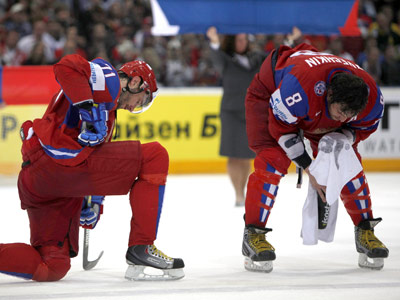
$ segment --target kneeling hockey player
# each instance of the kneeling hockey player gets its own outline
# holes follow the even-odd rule
[[[24,122],[21,129],[23,162],[18,181],[18,187],[22,208],[28,211],[31,234],[31,245],[20,243],[0,244],[0,272],[37,281],[53,281],[62,279],[70,268],[70,257],[77,257],[79,224],[92,228],[98,223],[105,195],[123,195],[128,194],[132,211],[131,228],[126,259],[129,266],[125,276],[129,279],[165,280],[183,278],[183,259],[169,257],[154,246],[162,206],[169,163],[168,151],[156,142],[142,144],[138,141],[110,142],[118,109],[126,109],[133,113],[144,112],[153,102],[158,90],[154,73],[149,65],[142,61],[133,61],[125,64],[117,71],[107,62],[99,58],[90,62],[77,55],[67,55],[54,66],[55,78],[62,88],[53,98],[42,118]],[[161,275],[146,275],[143,270],[148,267],[162,270]]]

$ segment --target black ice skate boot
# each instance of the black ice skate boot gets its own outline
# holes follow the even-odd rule
[[[273,267],[272,261],[276,259],[275,251],[274,247],[270,243],[266,241],[265,236],[266,232],[272,231],[272,229],[266,228],[261,228],[251,225],[247,225],[244,230],[243,242],[242,247],[242,253],[245,257],[244,266],[246,270],[251,271],[260,272],[264,272],[268,273],[272,271]]]
[[[183,273],[184,264],[183,260],[179,258],[172,258],[166,255],[161,251],[157,249],[155,245],[137,245],[129,247],[126,254],[126,260],[129,266],[125,274],[125,278],[131,280],[149,280],[153,281],[160,280],[176,280],[184,277],[184,271]]]
[[[355,239],[356,249],[359,254],[359,259],[358,263],[361,268],[367,268],[379,270],[383,268],[384,264],[384,258],[388,258],[389,251],[386,247],[374,234],[374,228],[383,218],[378,218],[376,219],[364,220],[360,222],[358,226],[355,226]],[[368,260],[368,258],[372,259],[372,262]]]

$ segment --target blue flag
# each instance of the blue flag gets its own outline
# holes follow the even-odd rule
[[[205,33],[210,26],[215,26],[219,33],[226,34],[249,33],[258,34],[290,33],[295,25],[305,34],[318,34],[327,35],[341,33],[344,28],[356,35],[359,31],[356,24],[357,16],[358,0],[228,0],[151,0],[154,26],[152,30],[154,35],[172,35],[188,33]]]

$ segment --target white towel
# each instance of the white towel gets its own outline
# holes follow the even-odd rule
[[[301,235],[303,239],[303,244],[308,245],[313,245],[317,244],[319,240],[327,242],[332,242],[334,237],[338,207],[338,200],[341,191],[345,184],[359,173],[363,169],[350,143],[344,134],[333,132],[324,136],[320,141],[318,146],[319,150],[316,158],[309,167],[310,172],[316,179],[319,184],[326,186],[326,197],[327,203],[331,206],[328,223],[325,229],[318,230],[318,209],[317,192],[309,182],[308,194],[303,207],[303,215]]]

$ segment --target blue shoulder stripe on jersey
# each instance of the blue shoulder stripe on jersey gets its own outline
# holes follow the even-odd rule
[[[33,274],[21,273],[16,272],[0,271],[0,273],[2,273],[8,275],[22,278],[27,279],[31,279],[33,278]]]
[[[377,92],[377,96],[375,100],[375,103],[368,115],[361,119],[354,122],[351,122],[351,124],[355,124],[355,125],[361,122],[367,122],[376,119],[381,119],[383,115],[384,109],[383,96],[378,86],[376,85]]]
[[[286,74],[287,74],[291,71],[294,66],[293,64],[282,69],[275,69],[275,77],[274,75],[275,86],[278,87],[280,83]]]
[[[380,122],[378,121],[372,125],[368,127],[360,127],[362,126],[353,125],[349,124],[348,127],[355,130],[360,130],[367,131],[374,130],[378,127]]]
[[[98,58],[91,61],[101,66],[102,67],[108,67],[106,68],[102,68],[104,74],[107,87],[111,97],[114,103],[117,99],[115,98],[117,97],[120,90],[120,82],[118,74],[116,70],[111,64],[104,60],[100,58]],[[111,109],[114,105],[114,104],[110,107],[108,107],[108,102],[107,104],[107,109]]]
[[[287,74],[283,79],[280,87],[280,91],[282,99],[282,101],[289,111],[293,116],[303,118],[307,116],[309,109],[308,98],[304,90],[295,76],[291,74]]]
[[[80,152],[81,152],[83,148],[77,150],[73,150],[64,148],[55,148],[49,145],[44,145],[40,139],[39,140],[39,141],[42,147],[46,154],[55,159],[69,159],[77,157]]]

